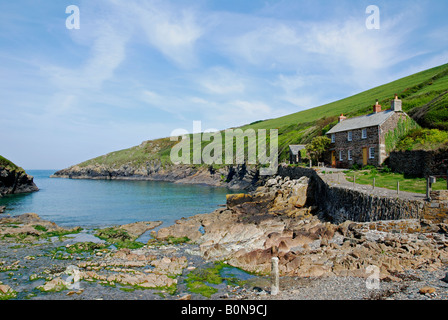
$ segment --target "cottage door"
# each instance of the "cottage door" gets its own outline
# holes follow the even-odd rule
[[[362,149],[363,161],[363,166],[366,166],[367,165],[368,157],[368,148],[366,147]]]
[[[334,167],[335,169],[336,165],[336,160],[335,151],[332,151],[331,154],[331,163],[332,167]]]

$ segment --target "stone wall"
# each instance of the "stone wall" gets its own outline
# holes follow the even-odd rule
[[[328,220],[334,223],[341,223],[347,220],[359,222],[365,222],[385,220],[418,219],[428,219],[433,221],[442,222],[448,220],[448,201],[444,200],[445,194],[437,194],[437,200],[434,194],[433,202],[428,202],[424,200],[412,200],[402,199],[395,197],[376,196],[365,192],[341,186],[331,186],[324,181],[324,178],[313,169],[298,167],[279,167],[278,175],[284,177],[288,176],[292,179],[298,179],[302,176],[310,177],[310,185],[308,193],[309,203],[317,207],[320,213]]]
[[[395,151],[391,153],[386,163],[393,171],[407,175],[419,177],[426,177],[430,175],[446,175],[448,170],[448,150],[429,151],[417,150],[411,151]]]

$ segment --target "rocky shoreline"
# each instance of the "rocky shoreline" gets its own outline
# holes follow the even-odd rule
[[[16,169],[11,169],[4,167],[0,167],[0,197],[1,197],[7,194],[26,193],[37,191],[39,190],[33,181],[33,177],[27,174],[24,170]]]
[[[56,172],[50,177],[55,178],[82,179],[107,180],[150,180],[165,181],[184,184],[204,184],[212,186],[226,187],[230,189],[252,189],[257,183],[260,178],[258,170],[255,166],[237,165],[233,166],[227,166],[217,169],[210,166],[174,165],[163,167],[157,162],[153,163],[147,163],[141,166],[124,165],[117,167],[113,167],[97,164],[84,166],[76,165]]]
[[[204,299],[221,300],[280,300],[317,299],[330,300],[399,299],[448,299],[448,221],[433,221],[425,219],[411,219],[365,222],[346,221],[341,223],[328,222],[309,195],[309,178],[292,179],[276,177],[249,194],[228,194],[226,207],[213,212],[181,219],[171,226],[153,230],[160,222],[142,222],[98,230],[64,229],[33,214],[0,219],[0,299],[99,299],[200,300]],[[280,294],[270,295],[270,265],[272,257],[279,257]],[[153,238],[146,243],[138,242],[139,237],[151,231]]]

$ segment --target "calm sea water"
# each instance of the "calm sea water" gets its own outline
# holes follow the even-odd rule
[[[159,220],[164,222],[162,226],[166,226],[183,217],[187,217],[201,213],[210,213],[226,201],[226,194],[237,192],[222,188],[212,187],[201,185],[187,185],[156,181],[86,180],[76,180],[56,178],[48,178],[55,171],[41,170],[29,170],[26,172],[34,177],[34,181],[40,190],[34,193],[5,196],[0,199],[0,205],[7,205],[5,214],[16,215],[31,212],[37,213],[40,217],[66,227],[80,226],[85,227],[100,227],[123,224],[139,221],[154,221]]]

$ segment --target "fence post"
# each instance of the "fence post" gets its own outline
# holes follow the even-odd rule
[[[430,192],[430,178],[428,175],[427,179],[426,192],[427,200],[430,201],[431,201]]]
[[[399,194],[400,184],[399,180],[398,182],[397,180],[397,196]]]
[[[271,295],[277,295],[279,292],[279,273],[278,264],[279,260],[278,257],[273,257],[271,260]]]
[[[373,178],[373,191],[375,188],[375,178]]]

